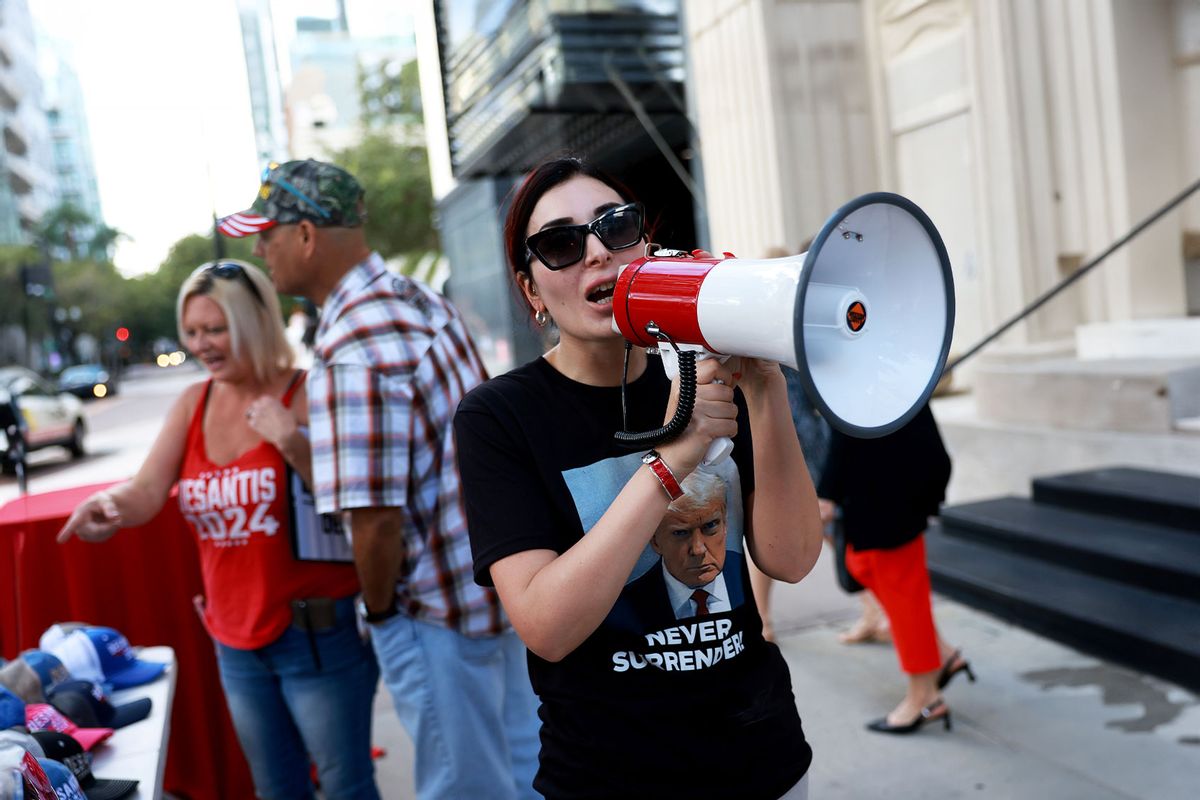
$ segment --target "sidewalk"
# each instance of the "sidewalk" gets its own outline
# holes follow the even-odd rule
[[[902,696],[903,680],[890,645],[839,645],[835,634],[857,617],[857,599],[839,592],[826,551],[810,576],[796,586],[776,585],[773,612],[779,644],[790,666],[796,699],[815,753],[810,782],[812,800],[988,798],[1022,800],[1182,800],[1200,797],[1200,698],[1178,687],[1095,659],[948,600],[935,597],[935,616],[944,639],[963,648],[979,679],[972,685],[960,674],[945,693],[953,718],[952,732],[931,724],[915,735],[890,737],[865,731],[865,723],[889,711]],[[381,684],[376,706],[374,740],[389,753],[377,762],[379,787],[385,798],[412,799],[412,747]]]

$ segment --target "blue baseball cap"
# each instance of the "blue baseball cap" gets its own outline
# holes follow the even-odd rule
[[[89,800],[83,791],[76,777],[68,767],[61,763],[48,758],[39,758],[37,760],[53,788],[58,800]]]
[[[28,664],[37,674],[41,682],[43,690],[46,694],[56,686],[61,683],[71,680],[72,676],[60,659],[51,653],[39,650],[28,650],[21,653],[20,658]]]
[[[106,680],[115,689],[124,689],[144,684],[154,680],[165,671],[166,664],[139,660],[125,636],[111,628],[90,626],[82,629],[92,644],[98,657],[100,666]]]
[[[6,729],[12,727],[25,725],[25,702],[6,688],[0,686],[0,729]]]

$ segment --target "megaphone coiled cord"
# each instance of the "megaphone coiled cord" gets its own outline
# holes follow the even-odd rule
[[[656,337],[665,341],[675,350],[680,378],[678,402],[671,420],[658,429],[637,433],[622,430],[614,434],[615,439],[623,446],[635,449],[658,446],[674,440],[685,430],[692,416],[697,394],[696,352],[690,350],[681,351],[665,332],[657,332]],[[628,428],[626,400],[628,361],[631,346],[627,341],[621,386],[622,408],[622,427]]]

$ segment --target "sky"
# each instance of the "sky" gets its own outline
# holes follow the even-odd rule
[[[156,270],[173,243],[190,233],[209,233],[214,209],[219,216],[247,208],[254,199],[261,168],[256,157],[244,59],[235,0],[27,0],[36,24],[65,46],[82,84],[104,220],[130,237],[118,245],[114,260],[122,273],[130,276]],[[358,0],[348,4],[352,31],[393,23],[398,3]],[[323,14],[334,5],[328,0],[274,1],[276,29],[290,30],[294,14]],[[391,7],[386,19],[380,17],[379,6]]]

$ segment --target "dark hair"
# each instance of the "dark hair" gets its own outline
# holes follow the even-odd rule
[[[637,199],[624,184],[611,175],[578,156],[562,156],[542,163],[529,174],[516,191],[505,220],[504,231],[505,252],[511,269],[514,283],[521,272],[529,276],[531,269],[525,244],[527,228],[534,209],[545,193],[577,176],[586,176],[599,181],[610,187],[627,203]],[[528,302],[523,292],[519,292],[523,301]]]

